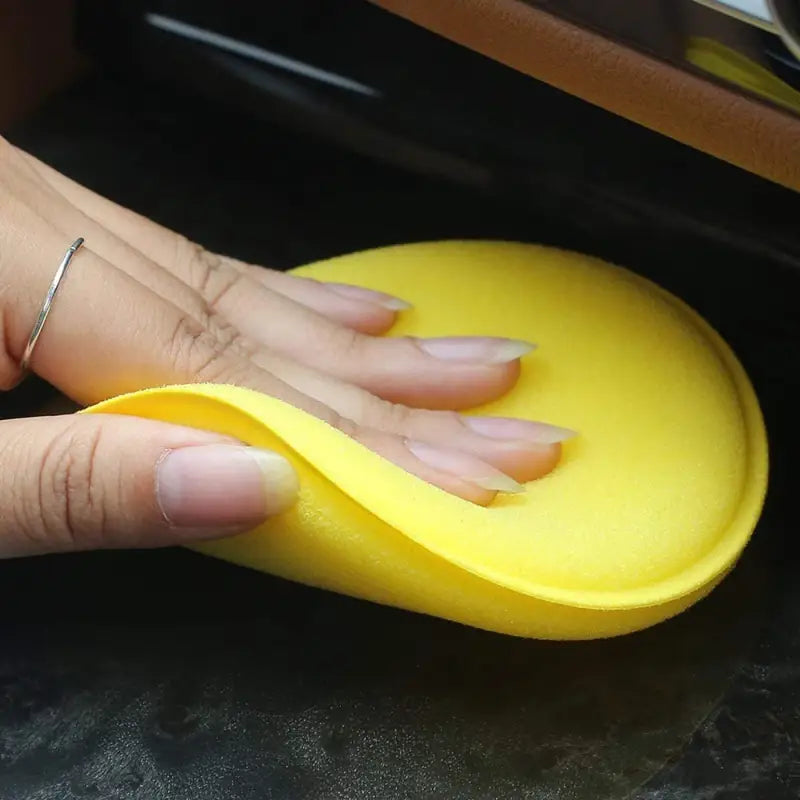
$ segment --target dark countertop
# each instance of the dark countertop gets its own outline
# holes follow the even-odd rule
[[[539,197],[485,196],[400,172],[160,91],[98,78],[55,100],[12,138],[68,174],[214,248],[279,268],[350,250],[404,241],[465,236],[541,241],[590,252],[644,272],[687,299],[717,326],[741,356],[761,396],[773,445],[773,476],[767,511],[743,562],[719,590],[693,610],[653,630],[609,642],[566,644],[520,641],[300,587],[182,551],[89,554],[0,562],[0,797],[18,800],[110,799],[219,800],[395,800],[416,798],[570,800],[793,800],[800,795],[800,587],[793,576],[798,553],[792,513],[796,473],[800,249],[759,236],[796,197],[642,133],[641,148],[652,148],[654,163],[673,159],[676,184],[649,193],[666,202],[597,204],[567,163],[558,204]],[[671,199],[708,192],[709,175],[722,186],[719,206],[688,224]],[[32,413],[50,396],[47,388],[33,382],[5,399],[4,415]],[[751,192],[748,230],[722,224],[727,191]],[[586,145],[609,158],[607,173],[626,155],[612,145],[616,122]]]

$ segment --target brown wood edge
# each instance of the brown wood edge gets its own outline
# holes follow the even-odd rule
[[[787,187],[800,191],[800,119],[612,41],[517,0],[368,0],[378,6],[508,66],[609,111]]]

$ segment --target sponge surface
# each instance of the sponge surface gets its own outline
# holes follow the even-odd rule
[[[584,256],[529,245],[473,242],[451,242],[393,247],[350,255],[302,268],[296,273],[319,279],[355,283],[401,296],[414,304],[391,332],[392,336],[489,335],[534,340],[539,348],[524,359],[520,382],[508,396],[473,412],[536,419],[579,430],[579,436],[565,445],[562,461],[550,476],[527,485],[524,495],[500,498],[488,508],[474,506],[410,476],[323,423],[283,403],[243,389],[215,386],[169,387],[113,399],[89,410],[141,415],[217,430],[285,453],[300,470],[303,489],[298,506],[254,532],[198,548],[210,554],[307,583],[504,632],[552,638],[591,638],[635,630],[675,614],[709,591],[733,565],[753,531],[761,509],[767,481],[767,440],[756,397],[742,367],[720,337],[686,305],[634,274]]]

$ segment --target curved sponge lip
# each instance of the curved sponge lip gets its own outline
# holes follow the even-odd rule
[[[413,264],[419,281],[406,279],[406,298],[415,301],[413,288],[418,282],[424,291],[440,291],[441,285],[424,286],[434,263],[444,262],[443,272],[455,267],[468,283],[471,260],[484,270],[487,257],[496,271],[504,269],[498,262],[523,262],[531,267],[546,262],[563,276],[574,264],[583,281],[597,281],[596,269],[644,292],[647,302],[669,307],[682,324],[711,348],[734,390],[742,416],[745,460],[740,496],[725,525],[709,539],[711,545],[689,563],[677,563],[674,571],[621,588],[613,585],[601,588],[562,583],[543,574],[518,574],[484,558],[481,549],[465,543],[475,526],[491,528],[501,511],[497,507],[477,508],[432,487],[372,453],[327,424],[279,400],[232,386],[200,385],[158,388],[116,398],[89,409],[97,413],[132,413],[197,424],[197,419],[209,420],[209,426],[256,444],[273,442],[306,470],[311,470],[382,522],[446,561],[478,577],[518,593],[559,605],[610,611],[658,606],[702,592],[729,571],[743,550],[759,518],[766,490],[768,462],[766,432],[755,393],[740,363],[722,338],[687,305],[645,279],[585,257],[530,245],[469,242],[398,246],[341,258],[300,270],[299,274],[338,281],[353,277],[345,266],[372,263],[379,274],[402,269],[402,263]],[[358,276],[361,284],[385,291],[390,287],[366,273]],[[557,279],[543,266],[542,278],[556,284]],[[563,480],[557,473],[541,482]]]

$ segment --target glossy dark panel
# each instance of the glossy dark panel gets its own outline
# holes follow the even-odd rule
[[[565,123],[554,138],[554,115],[571,122],[575,105],[570,99],[518,73],[359,0],[300,0],[296,3],[244,4],[241,16],[220,3],[124,2],[113,4],[82,0],[78,30],[82,45],[108,69],[177,88],[215,112],[222,107],[233,108],[332,140],[362,154],[426,175],[436,175],[465,185],[502,190],[525,184],[532,173],[551,172],[552,156],[567,152],[591,174],[604,175],[603,157],[592,164],[584,158],[580,137],[562,135],[572,129]],[[663,58],[676,58],[686,34],[681,16],[658,4],[659,11],[629,15],[625,35],[644,49],[663,50]],[[722,37],[721,29],[707,30],[703,25],[720,25],[768,40],[769,48],[764,58],[783,73],[794,71],[777,38],[689,2],[686,7],[698,17],[692,31]],[[258,48],[262,57],[238,55],[218,42],[201,41],[149,23],[147,14],[155,11],[164,18],[192,25],[194,30]],[[275,56],[328,73],[367,89],[358,92],[276,63]],[[580,113],[586,136],[608,127],[606,115],[594,108]],[[647,170],[657,182],[659,165],[629,149],[630,164]],[[619,137],[608,141],[630,142],[638,136],[633,126],[620,122]],[[637,23],[648,22],[643,34]]]
[[[171,48],[177,53],[188,44],[184,34],[164,31],[155,20],[190,27],[294,58],[336,73],[356,78],[368,85],[385,82],[384,91],[393,86],[401,97],[411,87],[424,88],[426,81],[417,64],[416,50],[403,48],[403,23],[359,0],[298,0],[294,2],[229,4],[207,0],[195,4],[186,0],[125,0],[112,4],[96,0],[80,0],[82,42],[94,53],[116,62],[140,63],[155,42],[156,52]],[[776,25],[740,15],[734,17],[695,0],[601,0],[527,0],[531,4],[713,81],[780,107],[793,114],[800,114],[800,97],[777,99],[773,82],[783,82],[790,90],[800,86],[796,73],[798,58],[781,42]],[[209,61],[224,53],[224,47],[207,42],[194,45],[194,59]],[[156,56],[156,61],[168,66],[171,57]],[[385,62],[390,52],[394,61],[394,72]],[[788,8],[796,0],[781,0]],[[780,64],[776,62],[775,52],[780,53]],[[794,17],[785,12],[790,25]]]

